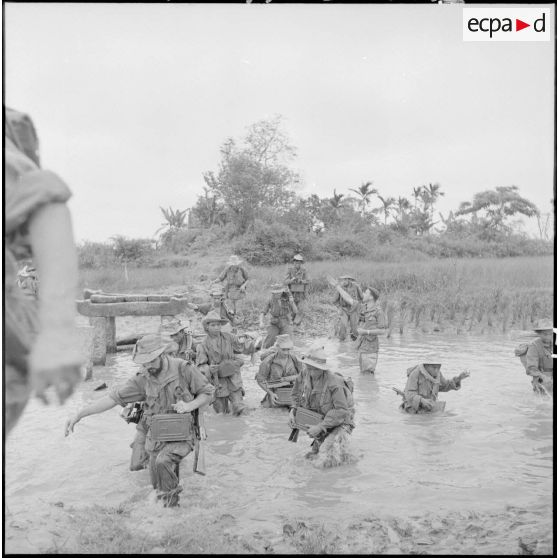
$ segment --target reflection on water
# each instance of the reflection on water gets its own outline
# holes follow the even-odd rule
[[[206,420],[208,435],[206,450],[207,477],[193,476],[191,456],[184,461],[180,473],[187,490],[208,502],[218,501],[220,513],[230,513],[243,522],[298,516],[331,519],[333,511],[341,517],[364,513],[409,514],[422,511],[459,510],[492,511],[509,505],[541,508],[550,515],[552,508],[552,402],[534,395],[519,360],[513,355],[514,341],[501,336],[454,338],[407,334],[383,341],[376,376],[360,375],[357,358],[350,344],[322,338],[311,342],[323,344],[332,368],[352,377],[355,387],[356,426],[350,442],[357,461],[339,468],[319,470],[304,458],[311,440],[302,433],[297,444],[288,441],[287,410],[260,408],[263,394],[253,379],[257,368],[247,360],[243,370],[247,402],[254,410],[245,417],[217,416],[210,410]],[[135,493],[141,493],[149,483],[147,471],[132,472],[128,470],[134,428],[118,417],[119,408],[83,420],[69,438],[62,436],[65,417],[73,409],[106,393],[92,391],[97,384],[121,382],[137,370],[126,352],[109,357],[106,367],[96,367],[93,382],[84,383],[65,408],[44,406],[33,400],[6,443],[6,506],[14,517],[32,517],[34,501],[57,502],[78,505],[117,505]],[[445,413],[433,415],[407,415],[399,410],[400,399],[390,387],[404,388],[407,368],[421,361],[423,355],[434,350],[443,362],[442,372],[449,377],[466,368],[472,372],[460,391],[440,394],[447,403]],[[309,347],[297,341],[299,351]]]

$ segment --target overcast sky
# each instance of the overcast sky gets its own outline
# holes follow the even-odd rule
[[[438,181],[446,194],[438,206],[445,213],[483,189],[514,184],[546,213],[553,195],[553,96],[554,46],[552,42],[462,42],[462,5],[396,5],[162,4],[5,4],[5,103],[32,116],[38,132],[43,166],[57,172],[73,189],[71,204],[76,239],[103,241],[116,234],[132,237],[152,237],[163,220],[159,206],[183,209],[193,205],[203,186],[202,172],[218,168],[219,146],[229,136],[240,137],[251,123],[280,113],[285,119],[285,129],[299,153],[295,163],[304,180],[303,194],[330,195],[371,180],[383,195],[411,197],[412,187]]]

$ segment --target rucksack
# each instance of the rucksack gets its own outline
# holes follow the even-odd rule
[[[345,388],[345,394],[347,398],[348,404],[353,416],[355,411],[354,404],[354,399],[353,395],[354,389],[354,384],[351,377],[345,378],[342,374],[338,372],[334,372],[334,374],[340,377],[343,381]]]

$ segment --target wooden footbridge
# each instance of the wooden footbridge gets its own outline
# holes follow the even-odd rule
[[[159,294],[151,294],[147,295],[107,293],[84,289],[84,300],[77,300],[77,309],[80,314],[89,318],[89,323],[94,326],[92,364],[105,364],[107,353],[116,353],[116,317],[131,316],[161,316],[161,320],[184,312],[187,307],[187,300],[184,294],[165,295]]]

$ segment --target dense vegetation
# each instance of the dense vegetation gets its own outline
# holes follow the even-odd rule
[[[165,220],[156,239],[127,239],[121,236],[113,237],[109,243],[86,242],[80,246],[80,266],[86,268],[116,264],[148,266],[179,266],[188,264],[188,256],[203,255],[218,245],[225,246],[255,265],[270,265],[288,262],[295,252],[302,252],[308,260],[324,260],[354,257],[380,261],[403,261],[453,257],[499,257],[552,254],[553,226],[551,213],[542,213],[532,202],[521,196],[517,185],[501,186],[478,193],[445,216],[435,209],[444,192],[438,182],[410,187],[411,198],[383,195],[370,179],[342,194],[334,188],[332,197],[302,196],[296,194],[301,178],[290,166],[296,158],[296,150],[283,130],[281,116],[254,123],[240,141],[229,137],[220,148],[221,159],[217,171],[205,171],[203,192],[192,209],[160,208]],[[537,218],[539,239],[528,238],[518,230],[516,217]]]

